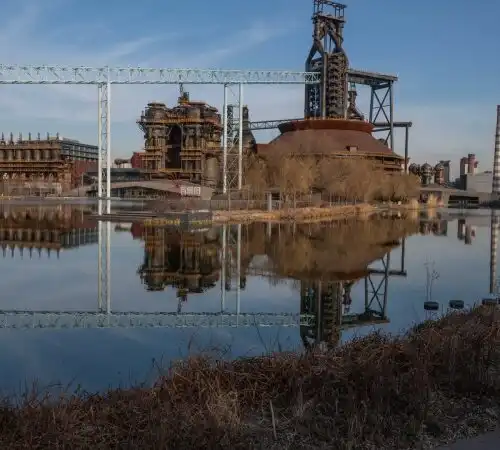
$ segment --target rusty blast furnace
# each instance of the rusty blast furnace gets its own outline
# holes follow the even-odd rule
[[[203,102],[190,101],[188,93],[181,91],[177,106],[169,108],[163,103],[149,103],[138,121],[138,125],[144,134],[145,144],[145,151],[141,155],[141,162],[142,168],[148,170],[156,176],[187,181],[212,187],[217,185],[219,174],[219,163],[221,151],[221,136],[222,128],[220,115],[215,107],[210,106]]]
[[[385,89],[387,98],[395,77],[356,71],[350,73],[348,57],[343,47],[343,33],[345,22],[345,5],[328,0],[313,0],[313,41],[304,69],[309,72],[318,72],[322,75],[320,83],[305,86],[305,118],[281,123],[278,127],[282,134],[266,145],[258,144],[256,150],[263,158],[279,149],[283,152],[297,156],[314,158],[316,163],[325,158],[344,158],[370,160],[378,167],[388,172],[401,172],[405,159],[392,150],[392,112],[386,117],[388,122],[385,126],[389,133],[387,139],[376,139],[373,135],[377,116],[373,117],[373,101],[380,98],[374,93],[376,89]],[[370,85],[372,89],[372,104],[370,114],[370,122],[366,121],[363,115],[356,106],[355,81],[362,84]],[[385,100],[385,96],[381,102],[380,110]],[[348,87],[349,81],[352,86]]]
[[[343,47],[343,32],[345,21],[344,11],[345,5],[325,0],[313,0],[313,42],[305,66],[306,72],[321,72],[321,83],[316,85],[306,85],[305,92],[305,118],[348,118],[349,101],[347,72],[349,67],[349,61]],[[355,96],[354,92],[351,97]]]

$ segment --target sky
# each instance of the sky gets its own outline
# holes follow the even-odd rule
[[[221,0],[214,2],[178,2],[159,0],[139,2],[112,0],[2,0],[3,25],[0,29],[0,63],[5,64],[24,64],[161,67],[166,68],[212,68],[302,70],[311,44],[311,26],[312,0],[255,0],[248,2]],[[480,7],[473,7],[469,0],[449,0],[412,2],[397,0],[346,0],[345,46],[352,68],[397,74],[399,78],[395,91],[395,120],[414,122],[410,134],[410,155],[413,161],[434,163],[441,159],[452,159],[452,170],[458,170],[458,158],[468,153],[476,153],[481,171],[492,167],[496,105],[500,100],[500,62],[498,55],[500,3],[492,1],[482,2]],[[97,144],[97,88],[93,86],[20,86],[2,85],[0,89],[0,132],[56,134]],[[162,101],[173,106],[178,95],[178,86],[112,86],[112,157],[127,157],[144,146],[136,122],[144,106],[151,101]],[[245,88],[245,103],[249,105],[251,120],[267,120],[300,117],[303,113],[303,86],[262,86]],[[202,99],[220,108],[223,97],[222,86],[185,86],[193,99]],[[360,107],[367,113],[368,90],[360,89]],[[397,133],[394,150],[402,154],[404,143],[403,134]],[[273,137],[272,131],[256,135],[263,142]]]

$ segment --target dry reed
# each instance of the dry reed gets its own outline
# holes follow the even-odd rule
[[[376,449],[429,448],[436,443],[479,432],[496,425],[500,395],[500,312],[494,308],[481,307],[467,312],[453,314],[433,323],[426,323],[413,329],[405,336],[396,337],[374,334],[328,352],[287,353],[227,362],[195,357],[175,364],[167,375],[159,379],[153,387],[111,391],[106,394],[62,399],[54,403],[28,401],[19,408],[5,406],[0,409],[0,448],[5,449],[234,449],[318,449],[325,448],[348,449]]]

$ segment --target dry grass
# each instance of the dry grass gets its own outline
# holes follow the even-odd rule
[[[318,207],[294,208],[270,211],[241,210],[225,211],[215,211],[213,217],[214,223],[223,223],[232,222],[236,223],[253,222],[265,222],[269,221],[274,222],[297,221],[301,222],[310,220],[315,221],[321,220],[338,219],[368,215],[376,211],[376,207],[369,204],[361,204],[357,205],[340,205],[329,207]]]
[[[498,418],[500,351],[500,315],[499,310],[483,307],[467,312],[448,316],[434,323],[424,323],[401,338],[374,334],[327,353],[283,354],[226,362],[195,358],[174,365],[167,376],[159,379],[153,388],[110,391],[103,395],[62,399],[56,403],[28,401],[21,408],[3,407],[0,411],[0,448],[5,449],[250,449],[365,449],[430,448],[433,444],[476,433],[495,426]]]
[[[313,222],[351,218],[372,218],[375,213],[379,210],[378,205],[374,205],[367,203],[352,205],[340,205],[321,207],[289,208],[271,211],[249,210],[214,211],[213,218],[214,223],[236,223],[259,222]],[[387,205],[388,209],[405,211],[412,210],[421,210],[435,207],[435,205],[421,204],[416,200],[412,200],[404,204],[393,204]]]

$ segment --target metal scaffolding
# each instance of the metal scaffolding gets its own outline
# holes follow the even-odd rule
[[[166,328],[207,327],[265,327],[272,326],[297,327],[300,322],[300,314],[274,313],[189,313],[167,312],[114,312],[106,313],[87,311],[5,311],[0,311],[0,329],[18,329],[71,328],[148,328],[159,327]]]

